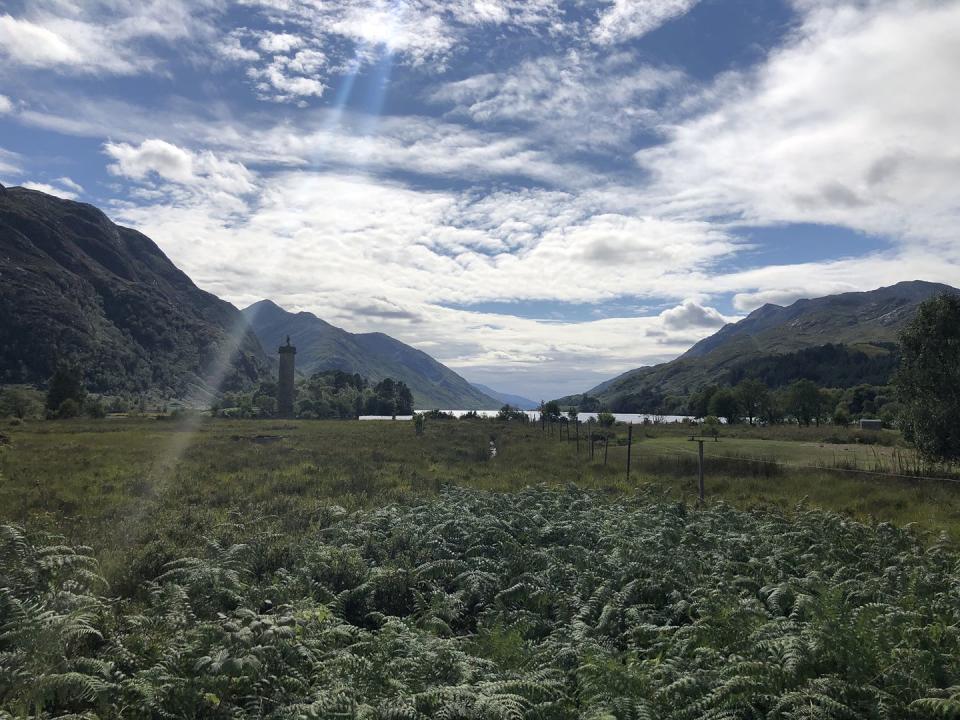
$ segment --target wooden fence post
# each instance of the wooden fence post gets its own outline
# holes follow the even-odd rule
[[[577,417],[576,421],[576,450],[579,458],[580,452],[580,430],[579,432],[580,422]]]
[[[627,449],[626,472],[626,477],[628,484],[630,480],[631,463],[632,443],[632,436],[633,426],[631,421],[628,427],[628,440]]]
[[[608,455],[609,437],[604,437],[604,466],[607,466]]]

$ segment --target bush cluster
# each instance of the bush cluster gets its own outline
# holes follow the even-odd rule
[[[864,526],[830,513],[799,509],[792,518],[773,511],[740,512],[722,505],[696,510],[643,497],[611,503],[577,489],[499,494],[449,489],[431,502],[354,513],[330,506],[302,536],[282,538],[249,524],[218,528],[202,555],[170,562],[132,598],[111,598],[89,549],[43,543],[10,526],[0,530],[0,714],[37,717],[162,718],[583,718],[925,718],[955,716],[960,710],[960,554],[941,541],[928,546],[913,533],[886,525]]]

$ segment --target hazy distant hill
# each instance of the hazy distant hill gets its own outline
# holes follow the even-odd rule
[[[90,389],[97,392],[152,391],[179,398],[204,393],[225,377],[232,386],[250,385],[264,370],[268,362],[255,336],[246,328],[242,315],[234,306],[200,289],[145,235],[113,224],[98,208],[31,190],[0,187],[0,383],[43,383],[50,377],[58,360],[77,361],[85,370]]]
[[[508,404],[515,408],[523,410],[531,410],[538,409],[540,405],[538,402],[529,399],[522,396],[499,392],[485,385],[473,382],[473,386],[483,393],[499,401],[503,404]]]
[[[419,409],[497,409],[502,403],[478,390],[463,378],[425,353],[382,333],[353,334],[332,325],[308,312],[290,313],[269,300],[263,300],[242,311],[262,344],[272,353],[289,335],[297,350],[297,369],[307,375],[320,370],[340,370],[361,375],[374,382],[387,377],[402,380],[413,391],[415,406]]]
[[[670,406],[708,383],[734,383],[745,377],[756,376],[775,386],[804,376],[837,387],[866,383],[882,384],[887,381],[895,365],[895,345],[899,331],[912,319],[919,304],[933,296],[945,292],[960,292],[950,286],[914,280],[868,292],[846,293],[814,299],[803,299],[787,307],[769,304],[757,309],[740,322],[727,325],[715,334],[701,341],[680,357],[668,363],[629,371],[588,391],[588,395],[599,399],[602,404],[616,410],[652,411]],[[579,396],[561,398],[561,403],[576,403]]]

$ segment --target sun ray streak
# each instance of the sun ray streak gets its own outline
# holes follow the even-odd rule
[[[216,350],[213,358],[204,371],[204,385],[193,390],[188,397],[186,404],[191,410],[171,428],[168,440],[152,466],[147,480],[157,500],[162,503],[165,494],[176,479],[180,463],[193,444],[206,417],[198,410],[209,406],[211,398],[217,394],[230,373],[235,370],[235,361],[243,351],[244,344],[252,332],[245,317],[237,312],[237,317]],[[153,508],[144,503],[133,515],[134,522],[143,517]]]

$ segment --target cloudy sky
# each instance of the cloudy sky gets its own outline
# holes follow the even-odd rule
[[[583,390],[626,369],[673,358],[695,341],[762,304],[920,279],[960,283],[960,0],[4,0],[0,5],[0,180],[98,204],[116,221],[146,231],[200,286],[242,306],[268,296],[290,310],[308,310],[351,331],[381,330],[428,352],[474,381],[539,399]]]

